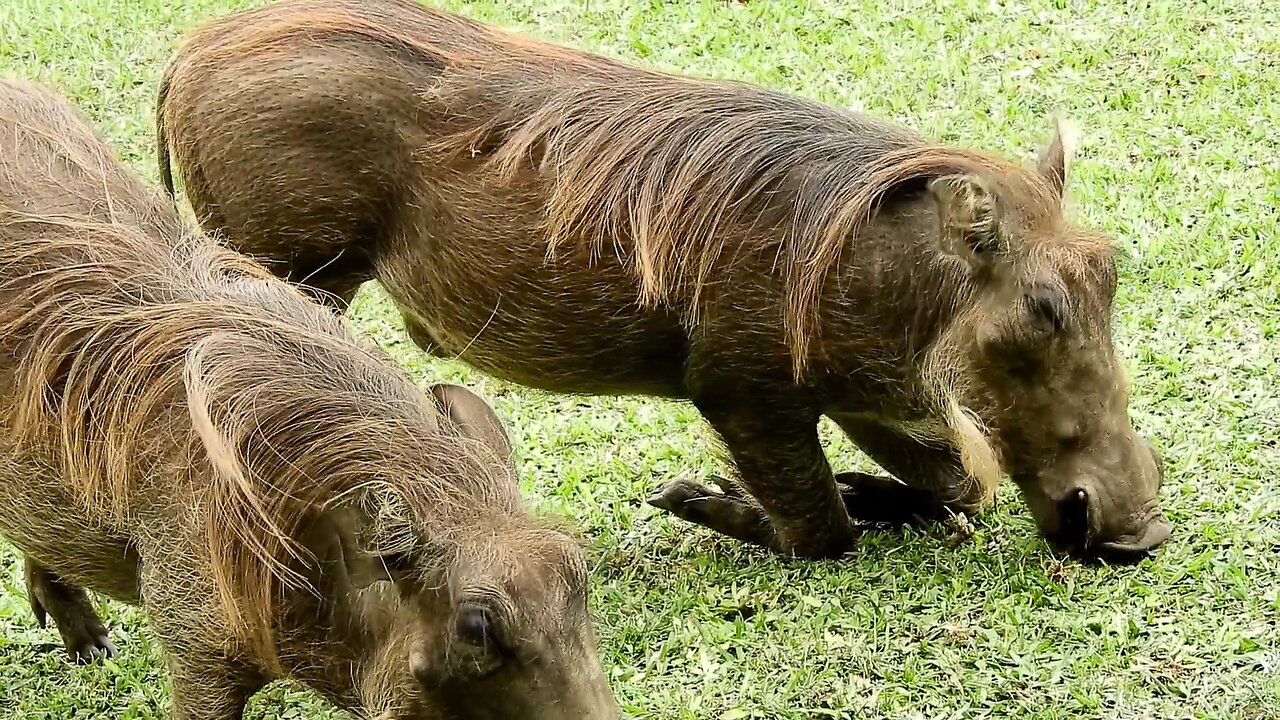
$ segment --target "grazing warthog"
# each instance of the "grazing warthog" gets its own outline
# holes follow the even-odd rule
[[[643,394],[691,400],[724,441],[739,471],[722,493],[682,479],[671,482],[650,501],[690,521],[781,552],[819,558],[848,550],[856,538],[856,520],[888,521],[984,507],[1005,472],[1013,477],[1043,532],[1057,544],[1085,555],[1140,557],[1171,533],[1157,503],[1162,461],[1127,418],[1128,388],[1111,343],[1111,305],[1118,276],[1108,240],[1069,224],[1061,210],[1070,147],[1059,131],[1033,168],[967,149],[945,147],[883,122],[759,87],[669,75],[542,43],[402,0],[288,0],[216,21],[195,34],[170,65],[160,91],[157,126],[162,173],[171,192],[170,151],[201,222],[225,232],[236,247],[273,263],[274,271],[324,291],[342,308],[362,282],[376,277],[397,302],[415,342],[433,353],[459,356],[484,371],[535,387],[572,393]],[[851,473],[833,477],[816,426],[825,413],[894,478]]]
[[[167,652],[173,683],[173,717],[185,720],[239,719],[249,695],[276,678],[300,680],[336,704],[379,719],[616,718],[618,713],[599,664],[587,608],[586,565],[573,540],[533,522],[522,508],[506,435],[488,404],[459,386],[437,385],[425,394],[384,355],[355,341],[336,316],[247,259],[184,227],[163,195],[147,193],[67,103],[35,87],[3,80],[0,95],[0,531],[26,555],[29,598],[39,620],[52,617],[71,655],[82,658],[115,652],[84,588],[145,607]]]

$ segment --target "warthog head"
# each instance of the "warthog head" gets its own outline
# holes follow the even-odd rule
[[[451,537],[433,533],[429,540],[412,532],[419,522],[402,525],[397,520],[415,515],[415,504],[374,492],[352,518],[364,518],[348,527],[372,527],[381,537],[362,540],[344,530],[346,571],[353,585],[373,597],[374,616],[387,630],[362,683],[363,707],[380,710],[386,720],[504,719],[611,720],[619,715],[600,664],[587,601],[587,566],[577,543],[562,533],[523,522],[505,523],[502,513],[477,515],[469,526],[456,529]],[[515,470],[507,437],[493,410],[482,400],[459,386],[435,385],[431,392],[458,431],[491,451],[508,470],[513,498]],[[370,540],[379,550],[372,552],[360,549]]]
[[[966,321],[964,349],[974,374],[973,404],[990,429],[1004,467],[1018,485],[1042,532],[1054,544],[1081,556],[1136,559],[1165,541],[1172,532],[1156,501],[1163,475],[1160,453],[1136,432],[1128,415],[1129,388],[1112,343],[1111,312],[1118,277],[1113,251],[1107,239],[1075,228],[1063,219],[1061,205],[1070,154],[1061,127],[1032,173],[972,174],[939,177],[929,187],[938,204],[944,247],[967,261],[979,286],[976,310]]]

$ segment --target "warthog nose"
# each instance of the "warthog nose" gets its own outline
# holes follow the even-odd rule
[[[1058,509],[1060,525],[1060,535],[1068,544],[1079,547],[1084,547],[1093,531],[1093,525],[1094,519],[1091,515],[1090,500],[1089,493],[1082,487],[1077,487],[1066,494],[1058,503]]]

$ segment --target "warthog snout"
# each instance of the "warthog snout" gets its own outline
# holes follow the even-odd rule
[[[1154,503],[1148,511],[1136,514],[1128,524],[1131,530],[1104,540],[1102,525],[1102,510],[1097,507],[1096,494],[1080,486],[1059,502],[1063,530],[1054,537],[1055,543],[1080,556],[1118,562],[1136,561],[1149,554],[1170,537],[1173,529]]]
[[[1122,522],[1108,526],[1106,509],[1101,507],[1091,511],[1090,527],[1097,533],[1097,541],[1086,544],[1086,553],[1091,556],[1119,562],[1135,561],[1147,555],[1171,536],[1172,528],[1161,512],[1155,496],[1162,484],[1164,476],[1162,455],[1150,442],[1141,438],[1136,438],[1140,454],[1144,451],[1151,461],[1145,474],[1155,480],[1148,484],[1152,497],[1138,510],[1132,513]],[[1106,496],[1095,493],[1091,496],[1085,487],[1086,498]]]
[[[1162,457],[1149,441],[1133,436],[1135,463],[1134,476],[1126,481],[1107,480],[1096,473],[1086,473],[1052,504],[1047,516],[1036,515],[1051,543],[1079,557],[1124,563],[1135,562],[1148,555],[1171,536],[1172,528],[1161,512],[1156,496],[1163,479]]]
[[[1172,527],[1163,516],[1158,514],[1155,518],[1148,522],[1140,535],[1132,538],[1104,542],[1097,544],[1098,556],[1108,559],[1122,561],[1139,558],[1153,550],[1169,538],[1172,532]]]

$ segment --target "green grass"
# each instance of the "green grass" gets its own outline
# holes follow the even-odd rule
[[[1078,217],[1113,234],[1123,253],[1116,340],[1133,378],[1135,419],[1164,451],[1169,465],[1163,500],[1177,533],[1155,560],[1130,568],[1087,567],[1053,558],[1009,486],[968,543],[952,548],[945,528],[871,534],[846,561],[786,562],[662,516],[641,500],[677,472],[718,470],[710,435],[690,406],[638,398],[573,399],[524,389],[414,352],[387,301],[372,287],[353,312],[358,326],[384,344],[417,378],[465,380],[492,398],[518,446],[523,487],[537,508],[569,517],[588,541],[604,661],[626,712],[641,718],[1280,718],[1280,242],[1280,9],[1274,1],[1099,3],[1041,0],[1018,5],[982,0],[945,3],[766,2],[495,0],[442,4],[483,20],[661,68],[758,82],[896,119],[945,140],[1013,153],[1029,153],[1045,138],[1051,112],[1071,116],[1086,133],[1070,184]],[[7,0],[0,4],[0,70],[40,80],[72,95],[129,161],[155,180],[150,121],[157,80],[182,31],[205,18],[251,4],[233,0]],[[18,555],[0,544],[0,715],[7,718],[163,718],[168,694],[164,667],[141,612],[107,603],[107,614],[121,655],[115,662],[79,669],[65,663],[54,632],[37,629],[23,599]],[[254,718],[338,718],[296,687],[275,686],[255,705]],[[827,427],[833,461],[842,469],[866,466],[866,460]]]

